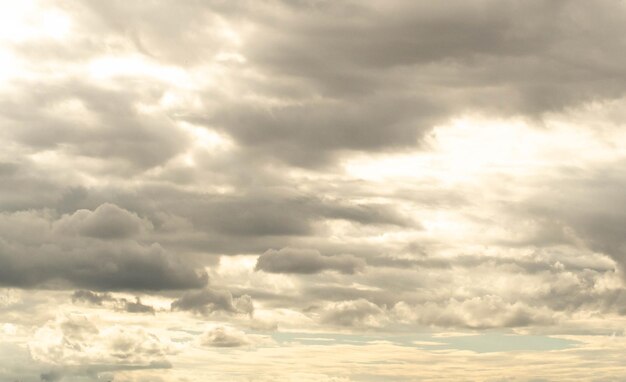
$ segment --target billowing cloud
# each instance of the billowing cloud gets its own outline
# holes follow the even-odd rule
[[[67,82],[44,84],[23,83],[19,91],[7,94],[0,91],[0,106],[4,111],[2,137],[36,150],[57,150],[65,155],[88,158],[99,161],[102,167],[112,172],[127,172],[149,168],[163,163],[185,148],[186,135],[162,116],[139,112],[133,105],[141,99],[142,95],[131,91],[106,89],[68,79]],[[37,94],[27,91],[33,86],[37,86],[39,90]],[[43,124],[46,128],[40,129]]]
[[[626,5],[619,0],[489,0],[432,2],[401,0],[307,0],[151,2],[33,0],[0,6],[0,228],[0,380],[48,381],[293,380],[308,382],[435,379],[623,380],[626,277],[625,149],[626,90]],[[494,342],[525,345],[494,348]]]
[[[381,326],[385,317],[383,309],[372,303],[364,299],[345,301],[336,303],[332,303],[327,306],[321,318],[323,322],[335,325],[350,327],[376,327]]]
[[[73,214],[63,218],[56,224],[59,231],[65,232],[75,230],[76,234],[102,239],[114,239],[130,237],[136,235],[144,224],[149,226],[149,223],[143,221],[136,215],[113,204],[106,203],[101,205],[93,211],[85,210],[78,210]]]
[[[248,345],[251,343],[245,333],[238,331],[221,327],[216,327],[204,333],[202,337],[202,343],[204,346],[219,347],[239,347]]]
[[[152,365],[157,368],[167,362],[166,356],[175,352],[174,345],[163,342],[156,336],[140,327],[109,327],[105,329],[99,329],[89,318],[84,316],[73,315],[65,318],[60,318],[38,329],[33,339],[29,344],[29,349],[34,359],[58,367],[62,370],[64,366],[96,366],[118,365],[122,368],[132,365],[143,367],[148,367]]]
[[[136,297],[134,302],[123,299],[124,309],[125,311],[131,313],[147,313],[154,314],[155,310],[152,306],[148,305],[142,303],[140,298]]]
[[[184,293],[181,297],[171,302],[171,310],[190,311],[202,314],[210,314],[214,312],[237,313],[252,314],[254,310],[253,303],[249,296],[245,295],[234,298],[228,290],[223,290],[207,288],[197,291],[192,291]]]
[[[113,205],[104,205],[93,211],[80,210],[70,215],[56,216],[51,211],[6,213],[0,216],[1,233],[3,240],[0,244],[0,283],[9,286],[31,287],[46,284],[66,284],[97,289],[176,289],[203,286],[206,282],[206,275],[185,263],[158,244],[128,238],[140,231],[143,221],[134,215]]]

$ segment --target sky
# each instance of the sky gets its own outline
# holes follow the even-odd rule
[[[144,0],[55,0],[0,2],[0,382],[160,382],[223,381],[227,382],[626,381],[626,3],[622,0],[261,0]]]

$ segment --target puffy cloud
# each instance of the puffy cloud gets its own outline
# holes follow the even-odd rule
[[[249,379],[252,374],[235,354],[209,348],[256,345],[257,337],[231,328],[354,333],[376,330],[382,339],[391,331],[445,330],[607,334],[623,327],[625,234],[623,162],[625,66],[624,3],[612,0],[504,0],[417,2],[401,0],[341,1],[190,2],[52,1],[7,7],[0,32],[0,185],[0,239],[0,285],[19,290],[0,293],[0,363],[19,367],[0,367],[0,379],[31,379],[202,380]],[[434,379],[450,367],[431,352],[379,344],[361,353],[352,347],[311,346],[306,352],[286,341],[270,352],[247,355],[269,380],[415,379],[415,359],[423,363],[424,379]],[[607,354],[605,379],[619,379],[620,343],[576,352],[598,360]],[[463,364],[509,364],[510,358],[491,358],[448,350],[444,353]],[[315,361],[318,372],[276,368],[277,355]],[[69,311],[97,312],[102,322],[71,317],[31,330],[52,315]],[[518,365],[544,359],[524,354],[507,372],[507,379],[530,375]],[[399,352],[393,368],[374,366],[371,357]],[[354,351],[364,357],[359,364],[322,360]],[[172,354],[167,337],[171,329],[185,352]],[[11,355],[28,342],[35,360]],[[347,363],[357,366],[342,376],[330,375]],[[597,378],[593,365],[577,379]],[[172,366],[171,375],[148,370]],[[196,326],[217,319],[220,327]],[[205,363],[194,370],[183,370],[199,360]],[[548,370],[552,380],[564,375]]]
[[[31,149],[40,150],[54,150],[65,155],[95,159],[100,162],[102,168],[114,173],[134,172],[162,164],[183,150],[186,145],[187,136],[162,115],[154,115],[139,112],[135,106],[146,95],[136,92],[107,89],[73,80],[68,80],[57,83],[23,83],[9,94],[0,90],[0,104],[7,112],[2,121],[2,136]],[[37,86],[39,90],[36,94],[27,90],[33,86]]]
[[[136,297],[135,302],[130,301],[123,299],[124,307],[124,311],[131,313],[147,313],[154,314],[155,312],[154,307],[142,303],[139,297]]]
[[[56,218],[52,212],[32,212],[5,213],[0,216],[0,225],[2,229],[0,245],[0,284],[29,287],[45,284],[62,286],[66,284],[97,289],[145,289],[152,290],[200,287],[206,283],[207,276],[162,248],[159,244],[127,239],[126,237],[137,232],[142,222],[137,216],[112,205],[106,205],[93,211],[80,210],[71,215],[66,215]]]
[[[386,319],[384,310],[371,302],[364,299],[358,299],[327,304],[321,317],[321,321],[328,324],[342,326],[359,328],[364,327],[381,327]]]
[[[55,223],[57,229],[61,231],[66,231],[75,230],[79,235],[92,237],[102,239],[120,239],[134,236],[139,233],[142,226],[149,226],[151,224],[141,219],[136,215],[113,204],[107,203],[101,205],[93,211],[85,210],[79,210],[68,216],[65,216]]]
[[[155,310],[154,307],[142,303],[140,297],[136,296],[134,302],[124,298],[118,298],[114,297],[109,293],[99,293],[86,290],[77,290],[72,295],[72,302],[84,302],[95,305],[101,306],[105,303],[111,303],[109,305],[116,309],[131,313],[146,313],[155,314]]]
[[[327,270],[334,270],[343,273],[350,274],[362,269],[365,265],[365,261],[354,256],[350,255],[345,255],[323,256],[318,251],[310,249],[286,248],[279,250],[269,250],[257,258],[256,269],[272,273],[290,273],[309,274],[318,273]]]
[[[232,295],[228,290],[223,290],[207,288],[201,290],[185,292],[182,296],[171,303],[171,309],[174,310],[195,312],[201,314],[210,314],[214,312],[237,313],[243,313],[252,315],[254,307],[249,296],[245,295],[235,298]]]
[[[217,327],[205,332],[202,336],[201,342],[204,346],[219,347],[242,347],[251,344],[251,341],[249,340],[244,332],[222,327]]]
[[[415,307],[418,322],[423,324],[444,327],[462,327],[476,329],[516,327],[522,327],[534,325],[548,325],[556,322],[554,313],[545,308],[530,307],[520,302],[509,303],[497,296],[491,296],[487,295],[459,301],[452,299],[439,304],[428,303],[422,306]]]
[[[115,299],[108,293],[99,293],[86,290],[76,290],[72,295],[72,301],[82,301],[97,305],[102,305],[103,302]]]
[[[166,362],[166,357],[175,352],[175,348],[169,343],[161,340],[155,335],[141,327],[119,326],[111,326],[100,329],[89,317],[78,315],[72,315],[65,317],[61,317],[38,329],[29,345],[29,349],[34,359],[56,366],[86,366],[119,365],[123,367],[131,365],[140,366],[160,365]]]

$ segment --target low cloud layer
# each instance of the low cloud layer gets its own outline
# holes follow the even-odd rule
[[[625,379],[626,261],[625,165],[626,75],[626,5],[620,0],[481,0],[469,1],[349,0],[153,2],[29,0],[0,6],[0,297],[0,380],[45,381],[296,380],[306,382],[437,380]]]
[[[104,204],[92,211],[79,210],[72,214],[58,215],[51,211],[26,211],[1,214],[0,219],[1,234],[3,239],[0,243],[0,283],[6,286],[33,287],[44,285],[70,285],[95,289],[141,289],[152,290],[200,287],[206,284],[207,277],[155,242],[144,241],[133,237],[150,225],[135,215],[112,204]]]
[[[321,272],[327,270],[332,270],[347,274],[351,274],[364,268],[366,262],[351,255],[322,256],[318,251],[309,249],[288,248],[284,248],[280,250],[270,250],[259,256],[255,269],[271,273],[281,273],[312,274]]]
[[[216,290],[208,288],[196,291],[187,292],[171,303],[171,309],[175,310],[190,311],[202,314],[210,314],[216,312],[253,314],[254,308],[252,301],[249,296],[245,295],[234,298],[230,292],[226,290]]]
[[[203,334],[202,343],[205,346],[229,348],[245,346],[251,344],[244,332],[235,331],[231,329],[229,330],[222,327],[217,327]]]

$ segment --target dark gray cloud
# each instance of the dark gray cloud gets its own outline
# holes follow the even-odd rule
[[[144,246],[135,243],[119,246],[97,245],[93,247],[49,248],[30,248],[3,245],[0,249],[2,268],[0,279],[3,285],[10,286],[31,287],[59,281],[62,288],[64,282],[68,282],[72,285],[90,287],[96,289],[145,289],[149,290],[176,289],[203,286],[206,282],[206,275],[198,273],[180,260],[167,253],[158,245]],[[34,249],[36,253],[29,258],[28,255]]]
[[[103,170],[109,173],[123,173],[134,172],[162,164],[183,150],[188,143],[186,135],[176,127],[164,114],[152,115],[138,110],[138,103],[153,103],[159,100],[152,89],[125,88],[125,90],[106,89],[73,79],[58,83],[22,83],[12,88],[10,92],[0,92],[0,108],[3,112],[2,125],[2,136],[25,146],[27,150],[40,151],[54,149],[73,156],[98,159]],[[34,87],[38,88],[36,92],[31,91]]]
[[[136,215],[113,204],[107,203],[101,205],[93,211],[85,210],[79,210],[70,216],[61,218],[57,225],[59,231],[76,231],[79,235],[103,239],[122,239],[134,236],[139,233],[142,227],[149,226],[150,223],[143,221]]]
[[[279,107],[268,108],[260,105],[246,105],[239,102],[231,106],[227,103],[212,116],[205,118],[193,118],[192,121],[220,127],[252,152],[257,158],[282,159],[292,164],[306,167],[327,164],[334,158],[335,154],[350,150],[361,150],[365,151],[398,148],[407,148],[415,145],[420,131],[425,131],[434,124],[440,108],[429,99],[417,97],[407,99],[391,95],[380,97],[366,97],[356,100],[327,100],[307,102]]]
[[[545,241],[590,249],[610,256],[622,269],[626,264],[626,232],[624,228],[626,221],[626,214],[618,207],[625,202],[626,175],[623,170],[624,161],[604,163],[589,169],[564,170],[546,182],[551,186],[542,189],[520,205],[515,206],[514,212],[519,218],[534,222],[541,227],[537,234],[529,238],[530,243],[540,245]],[[547,239],[541,235],[544,231],[550,234]]]
[[[142,74],[132,74],[115,81],[133,84],[133,95],[77,83],[41,89],[24,100],[6,103],[7,117],[22,125],[18,140],[38,148],[62,144],[84,156],[119,158],[140,168],[156,166],[180,151],[184,139],[170,128],[168,120],[192,120],[232,136],[241,146],[244,154],[260,160],[278,160],[304,167],[327,165],[345,151],[383,151],[411,148],[436,124],[469,110],[534,117],[594,100],[620,97],[626,81],[623,58],[615,53],[624,50],[624,41],[610,37],[620,34],[625,20],[621,2],[602,0],[591,3],[581,0],[555,1],[485,0],[469,3],[459,0],[438,4],[394,0],[390,2],[331,2],[321,1],[226,4],[220,1],[196,2],[182,5],[159,1],[139,7],[119,2],[69,2],[63,7],[76,18],[74,50],[55,43],[16,47],[21,54],[48,62],[71,63],[109,53],[126,55],[130,52],[177,68],[194,69],[208,65],[219,65],[229,78],[221,85],[202,90],[201,108],[175,108],[165,116],[149,121],[160,129],[149,129],[144,115],[139,122],[132,100],[155,105],[166,90],[158,79],[151,79],[151,86],[140,86]],[[55,117],[22,111],[43,109],[51,94],[58,98],[70,94],[82,99],[107,127],[88,135]],[[220,61],[220,54],[240,54],[244,62]],[[35,133],[42,122],[49,127],[44,135]],[[223,37],[229,27],[238,37]],[[98,42],[103,35],[115,43]],[[103,140],[116,145],[99,145]]]
[[[74,302],[78,301],[82,301],[96,305],[102,305],[102,303],[106,301],[110,301],[114,299],[109,293],[99,293],[86,290],[76,290],[72,295],[72,301]]]
[[[93,211],[83,210],[56,218],[53,212],[19,212],[0,216],[0,227],[3,240],[0,244],[0,283],[7,286],[33,287],[45,285],[61,287],[70,285],[95,289],[138,289],[155,290],[200,287],[206,284],[207,276],[154,242],[150,243],[130,239],[126,236],[133,233],[142,222],[137,216],[112,205],[105,205]]]
[[[64,185],[44,170],[30,160],[23,158],[19,158],[19,160],[8,161],[0,163],[0,181],[4,184],[11,184],[12,187],[8,188],[4,187],[0,189],[0,210],[5,211],[16,211],[48,207],[56,203],[58,197],[63,191]]]
[[[533,101],[533,86],[560,94],[554,99],[567,100],[561,87],[569,80],[577,81],[573,85],[588,89],[597,94],[610,94],[611,90],[589,84],[587,76],[608,80],[613,73],[609,68],[619,69],[617,63],[597,60],[582,53],[588,48],[603,58],[614,56],[614,49],[624,42],[603,39],[621,28],[624,15],[619,2],[601,1],[592,5],[584,1],[487,1],[470,2],[456,1],[438,4],[400,1],[382,2],[353,2],[323,5],[308,3],[301,7],[286,6],[256,18],[268,34],[251,46],[251,58],[278,75],[310,79],[310,83],[330,87],[341,82],[337,78],[350,79],[349,73],[363,73],[363,77],[379,79],[364,91],[384,89],[387,71],[394,68],[407,68],[406,74],[412,73],[427,82],[421,91],[440,91],[456,87],[461,91],[468,87],[478,88],[487,83],[517,95],[518,100],[509,100],[511,104],[547,102],[543,105],[537,104],[538,109],[552,108],[548,98]],[[582,33],[580,25],[595,26],[591,33]],[[500,65],[511,61],[519,63],[515,68]],[[552,77],[557,67],[565,71],[558,77]],[[432,73],[438,63],[440,77]],[[358,75],[353,77],[353,82],[364,82]],[[428,77],[420,75],[420,69],[424,69]],[[540,82],[547,78],[552,79],[547,83]]]
[[[125,299],[121,299],[124,305],[124,311],[131,313],[147,313],[154,314],[155,312],[154,307],[142,303],[139,297],[136,297],[134,302]]]
[[[131,191],[115,188],[98,187],[88,188],[83,187],[67,188],[58,197],[59,201],[55,207],[64,212],[73,212],[79,209],[94,209],[103,204],[110,202],[129,210],[136,211],[156,224],[166,224],[159,217],[159,212],[186,218],[194,225],[206,231],[211,230],[221,234],[259,236],[308,234],[312,231],[312,223],[318,219],[338,219],[365,225],[414,226],[418,224],[413,217],[408,216],[389,203],[357,202],[331,194],[327,196],[298,190],[287,180],[279,177],[266,179],[269,184],[257,186],[233,181],[234,185],[242,188],[241,192],[225,194],[192,189],[184,190],[173,184],[146,184]],[[258,182],[264,181],[263,176],[259,176]]]
[[[38,357],[28,380],[113,378],[118,371],[171,367],[169,356],[181,349],[182,366],[188,350],[214,352],[202,347],[240,347],[255,344],[259,337],[230,328],[237,322],[255,330],[422,331],[426,328],[476,330],[512,328],[566,332],[579,324],[589,332],[619,328],[626,298],[622,278],[626,265],[625,181],[621,150],[609,150],[610,160],[592,150],[615,138],[619,147],[623,115],[597,112],[611,102],[622,108],[626,77],[625,7],[619,0],[496,0],[421,2],[395,0],[347,1],[307,0],[151,2],[50,0],[39,4],[69,15],[68,33],[61,38],[48,31],[28,33],[0,45],[0,56],[9,62],[0,77],[0,185],[0,247],[0,284],[10,291],[0,297],[0,342],[21,341],[21,334],[35,332],[23,347]],[[561,148],[583,136],[594,144],[562,172]],[[486,136],[481,122],[494,119],[502,131],[518,134],[511,151],[494,149],[502,135]],[[179,317],[187,333],[175,338],[161,325]],[[71,310],[102,314],[97,320],[57,318]],[[26,289],[37,297],[15,299],[11,288]],[[203,333],[207,320],[224,322],[194,339],[187,335]],[[593,116],[554,121],[584,109]],[[8,371],[12,380],[29,367],[22,359],[18,371]],[[372,173],[352,171],[370,161]],[[172,301],[169,309],[160,308],[164,297]],[[608,120],[614,125],[595,129]]]
[[[378,151],[413,147],[433,125],[469,110],[480,110],[490,113],[539,117],[544,113],[598,99],[609,99],[621,96],[626,79],[622,59],[613,53],[624,48],[622,40],[607,38],[620,30],[624,20],[621,3],[607,0],[592,4],[582,1],[488,1],[435,4],[396,1],[386,4],[378,2],[329,4],[309,3],[298,6],[276,1],[267,7],[256,5],[243,17],[255,27],[255,34],[244,41],[240,50],[247,60],[265,78],[242,79],[241,88],[257,97],[282,100],[273,105],[221,98],[212,108],[216,112],[190,116],[191,120],[218,128],[230,135],[259,158],[266,156],[301,166],[328,164],[337,154],[347,150]]]
[[[72,302],[85,302],[91,304],[100,306],[104,303],[111,303],[113,308],[131,313],[146,313],[155,314],[155,310],[154,307],[142,303],[140,297],[136,296],[134,302],[124,298],[115,298],[109,293],[99,293],[86,290],[77,290],[72,295]]]
[[[199,228],[210,229],[222,234],[238,236],[277,236],[304,235],[313,233],[312,223],[319,219],[341,219],[363,224],[398,225],[411,225],[410,220],[402,216],[390,206],[370,204],[356,204],[341,200],[329,200],[308,194],[294,192],[290,190],[269,188],[250,192],[242,195],[232,195],[181,194],[176,192],[163,202],[163,208],[188,217]],[[185,203],[180,203],[181,198],[185,199]]]
[[[112,203],[138,214],[144,218],[140,230],[149,231],[148,235],[164,245],[185,252],[189,251],[221,254],[226,253],[261,252],[273,247],[281,247],[304,238],[325,234],[319,223],[329,220],[338,220],[364,226],[384,227],[391,230],[406,227],[420,227],[417,221],[388,203],[361,201],[356,202],[348,198],[336,197],[334,192],[328,196],[295,190],[287,183],[283,186],[252,187],[241,185],[242,193],[225,194],[195,190],[183,190],[170,184],[154,186],[146,185],[130,191],[107,188],[76,188],[59,195],[58,210],[73,212],[77,209],[95,209],[103,203]],[[323,251],[331,253],[341,253],[342,249],[334,247]],[[357,248],[356,255],[365,249]]]
[[[234,298],[228,290],[218,289],[206,288],[201,290],[185,292],[182,296],[171,303],[171,309],[181,311],[191,311],[197,313],[206,315],[214,312],[237,313],[242,313],[252,315],[254,308],[251,298],[246,295]]]
[[[365,261],[352,255],[345,255],[323,256],[317,251],[312,249],[284,248],[279,250],[269,250],[262,254],[257,260],[255,269],[271,273],[288,273],[311,274],[318,273],[327,270],[333,270],[342,273],[350,274],[362,269],[365,267]]]

